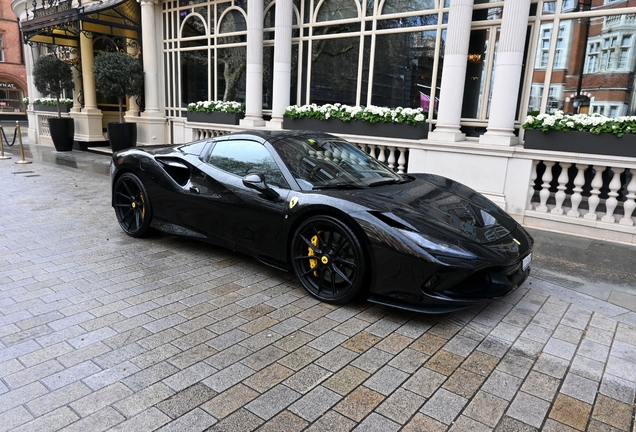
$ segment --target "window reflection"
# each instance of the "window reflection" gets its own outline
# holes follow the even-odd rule
[[[633,44],[636,31],[636,14],[624,14],[561,21],[556,35],[552,23],[545,23],[541,25],[528,111],[532,113],[540,112],[544,103],[546,113],[553,113],[557,110],[562,110],[568,113],[597,113],[610,116],[632,115],[636,114],[636,103],[632,97],[634,81],[631,75],[636,66],[635,50]],[[550,50],[554,46],[552,65],[551,70],[547,70]],[[550,78],[548,90],[544,89],[546,72]]]

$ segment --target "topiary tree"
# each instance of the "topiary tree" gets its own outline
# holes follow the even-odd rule
[[[119,110],[119,122],[124,124],[123,109],[123,101],[126,96],[138,96],[142,94],[143,90],[143,71],[140,62],[135,58],[127,54],[120,52],[102,52],[95,57],[93,65],[93,72],[95,80],[96,89],[105,96],[118,98]]]
[[[46,55],[38,58],[34,66],[33,71],[34,85],[39,92],[46,95],[54,95],[56,99],[58,117],[61,117],[60,100],[63,91],[71,92],[74,88],[73,78],[71,66],[58,58],[54,55]]]

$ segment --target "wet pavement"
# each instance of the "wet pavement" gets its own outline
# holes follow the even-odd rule
[[[24,140],[25,158],[34,163],[20,166],[17,145],[4,151],[13,158],[0,163],[0,430],[128,430],[247,431],[251,430],[504,431],[633,431],[636,382],[636,283],[633,270],[636,247],[535,230],[533,273],[523,287],[501,301],[444,316],[416,314],[359,302],[339,307],[321,303],[308,296],[291,274],[273,270],[248,257],[187,239],[166,235],[140,241],[126,236],[119,228],[109,204],[108,155],[78,151],[58,153],[51,147],[33,145]]]

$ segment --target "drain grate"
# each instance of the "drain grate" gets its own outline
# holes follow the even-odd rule
[[[18,172],[12,172],[12,174],[34,174],[34,171],[20,171]]]

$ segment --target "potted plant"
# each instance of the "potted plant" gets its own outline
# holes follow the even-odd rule
[[[338,103],[319,106],[314,104],[300,106],[296,105],[287,107],[284,114],[283,125],[284,129],[300,129],[317,130],[335,133],[366,135],[412,139],[419,139],[426,138],[428,133],[428,125],[425,114],[421,108],[404,108],[400,107],[393,109],[384,107],[370,106],[365,107],[344,105]]]
[[[198,101],[198,102],[188,104],[187,115],[188,122],[196,122],[217,123],[238,125],[240,120],[244,117],[245,111],[245,106],[239,102],[231,101]]]
[[[522,127],[525,129],[524,148],[531,149],[592,154],[597,154],[630,157],[636,157],[636,116],[608,117],[597,114],[564,114],[561,110],[551,114],[528,115]]]
[[[45,98],[36,98],[33,103],[35,111],[57,111],[58,101],[54,98],[43,97]],[[64,113],[68,113],[73,104],[72,99],[66,98],[59,98],[59,107],[60,111]]]
[[[113,151],[136,146],[137,129],[135,123],[125,123],[123,113],[123,101],[126,96],[140,96],[143,91],[143,71],[140,62],[130,55],[120,52],[102,52],[96,56],[93,65],[93,72],[97,91],[101,92],[105,97],[114,97],[118,98],[119,114],[119,122],[110,122],[107,126],[109,142]]]
[[[57,108],[57,117],[48,118],[49,127],[51,138],[57,151],[71,151],[73,146],[74,132],[74,122],[71,117],[61,117],[60,98],[63,91],[69,92],[73,90],[74,86],[71,66],[53,55],[46,55],[38,58],[34,66],[33,71],[34,85],[40,93],[55,96],[55,104]]]

